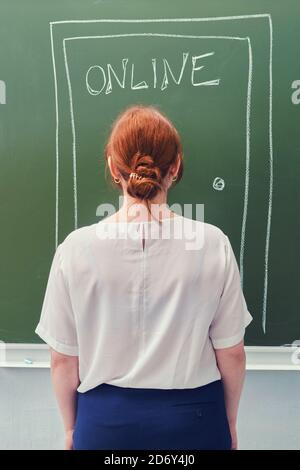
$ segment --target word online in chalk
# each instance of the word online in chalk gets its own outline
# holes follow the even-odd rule
[[[214,51],[195,56],[186,51],[182,55],[182,61],[179,72],[176,73],[166,58],[151,58],[151,76],[145,80],[137,81],[136,76],[140,77],[141,71],[135,63],[130,61],[129,58],[123,58],[120,64],[113,65],[109,63],[105,64],[97,64],[90,66],[86,73],[86,87],[88,92],[92,95],[98,95],[102,93],[108,94],[112,92],[114,87],[118,88],[136,90],[146,89],[150,88],[164,90],[171,84],[180,85],[185,74],[188,75],[192,86],[215,86],[220,84],[220,78],[216,78],[206,81],[201,81],[201,70],[205,67],[207,59],[216,53]]]

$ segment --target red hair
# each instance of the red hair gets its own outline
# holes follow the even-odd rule
[[[183,152],[180,137],[176,129],[169,119],[159,110],[153,106],[135,105],[128,108],[120,114],[114,122],[105,149],[105,160],[110,155],[115,167],[127,183],[127,191],[130,196],[146,202],[148,208],[148,203],[156,196],[159,191],[164,190],[163,180],[172,164],[176,163],[178,157],[180,161],[176,183],[180,181],[183,173]],[[129,178],[132,172],[136,173],[141,178]],[[113,180],[114,184],[120,185]]]

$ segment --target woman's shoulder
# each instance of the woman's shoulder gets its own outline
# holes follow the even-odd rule
[[[206,233],[217,239],[222,240],[224,240],[226,236],[222,229],[219,227],[213,224],[205,222],[204,224]]]
[[[205,235],[206,236],[211,238],[212,239],[224,241],[226,239],[226,235],[221,228],[211,223],[206,222],[201,220],[194,219],[186,217],[181,217],[181,218],[185,226],[192,228],[190,229],[197,228],[198,230],[202,230]]]
[[[61,249],[65,249],[65,250],[83,247],[89,245],[91,241],[95,236],[96,231],[97,223],[93,223],[95,224],[86,225],[75,229],[68,233],[65,237],[60,244]]]

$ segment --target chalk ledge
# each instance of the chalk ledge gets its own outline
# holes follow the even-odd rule
[[[275,370],[300,371],[300,346],[281,346],[277,347],[249,346],[245,347],[247,362],[246,368],[250,371],[253,370],[257,371],[262,370]],[[50,367],[50,351],[47,344],[34,344],[0,343],[0,367],[19,368],[31,368],[41,369]]]

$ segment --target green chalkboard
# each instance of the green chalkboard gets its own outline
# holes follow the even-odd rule
[[[26,343],[40,341],[34,332],[39,316],[51,262],[56,246],[75,228],[94,223],[100,218],[99,205],[106,203],[117,207],[119,195],[105,178],[103,148],[112,121],[125,106],[137,103],[156,105],[170,116],[182,136],[185,158],[184,179],[170,192],[168,204],[204,204],[205,220],[220,227],[230,237],[239,265],[247,304],[254,318],[246,333],[246,345],[280,345],[300,339],[298,271],[299,261],[299,204],[300,100],[299,23],[300,8],[298,0],[207,1],[125,0],[104,1],[58,0],[43,2],[36,0],[2,0],[0,22],[0,204],[1,227],[0,236],[1,255],[0,274],[0,341]]]

